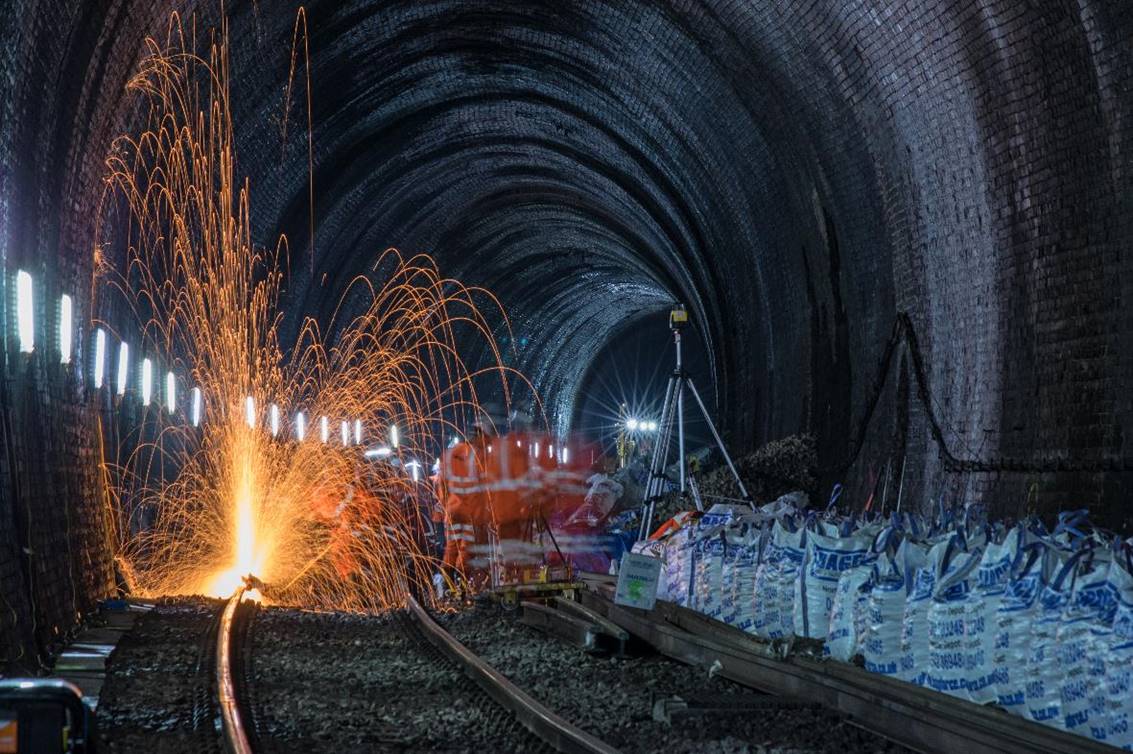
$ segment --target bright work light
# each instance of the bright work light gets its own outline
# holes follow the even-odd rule
[[[630,431],[634,431],[638,430],[639,426],[639,421],[635,418],[630,418],[626,420],[626,426]]]
[[[341,430],[341,434],[342,444],[345,446],[349,444],[349,428],[347,420],[342,420],[340,426]]]
[[[302,412],[297,412],[296,416],[295,431],[296,437],[298,441],[302,441],[305,436],[305,418]]]
[[[153,385],[152,363],[149,358],[144,358],[142,364],[142,400],[144,406],[149,406],[151,402]]]
[[[173,371],[168,371],[166,377],[166,406],[168,414],[173,414],[176,409],[176,379]]]
[[[192,392],[191,418],[192,426],[196,427],[200,426],[202,405],[202,394],[199,387],[193,387]]]
[[[396,424],[392,424],[390,428],[390,443],[393,448],[397,448],[399,445],[399,432],[398,428]]]
[[[100,389],[103,386],[105,373],[106,344],[106,333],[100,328],[95,331],[95,350],[94,375],[94,384],[96,389]]]
[[[29,273],[19,269],[17,273],[17,320],[20,351],[28,353],[34,351],[34,316],[33,293],[33,282]]]
[[[323,416],[320,420],[320,427],[321,439],[324,444],[328,442],[329,438],[329,425],[327,416]]]
[[[271,404],[269,408],[269,418],[271,434],[274,438],[278,435],[280,422],[279,409],[276,404]]]
[[[59,343],[61,363],[69,364],[71,360],[72,342],[73,335],[72,300],[68,294],[61,295],[60,304]]]
[[[245,406],[246,422],[250,428],[255,428],[256,424],[256,416],[255,401],[252,396],[247,396],[245,399]]]
[[[129,356],[129,348],[127,343],[123,342],[120,345],[117,378],[117,392],[119,396],[124,395],[127,384]]]
[[[362,444],[362,424],[361,420],[357,419],[354,422],[354,444]]]

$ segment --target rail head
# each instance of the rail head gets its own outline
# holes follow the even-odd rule
[[[226,749],[232,754],[252,754],[253,750],[250,741],[247,728],[237,701],[236,683],[233,659],[235,644],[233,640],[237,612],[244,597],[245,590],[242,586],[229,600],[221,616],[217,639],[216,656],[217,692]]]
[[[426,610],[411,597],[408,602],[409,612],[416,620],[430,642],[456,663],[487,693],[498,703],[510,711],[523,726],[558,751],[568,754],[618,754],[618,750],[559,716],[520,688],[494,668],[467,648],[433,620]]]

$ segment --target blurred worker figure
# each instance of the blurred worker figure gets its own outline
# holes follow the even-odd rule
[[[609,560],[604,554],[604,517],[599,520],[585,512],[588,508],[587,501],[591,488],[590,480],[602,459],[596,447],[577,438],[559,442],[555,453],[556,469],[553,475],[555,491],[555,505],[549,516],[549,522],[554,534],[556,549],[548,558],[553,563],[562,561],[573,569],[605,572]]]
[[[431,502],[430,516],[433,537],[432,546],[433,552],[436,558],[443,559],[445,550],[445,541],[446,517],[445,504],[447,494],[441,474],[440,462],[439,458],[429,479],[433,492],[433,498]]]
[[[475,543],[474,519],[478,510],[483,507],[483,482],[478,465],[474,443],[461,439],[443,452],[439,474],[439,488],[443,493],[444,516],[446,528],[443,564],[451,579],[467,581],[470,576],[471,549]]]
[[[512,413],[511,420],[511,431],[500,438],[498,451],[490,456],[492,485],[490,500],[493,520],[497,535],[501,577],[506,582],[514,582],[530,578],[541,564],[541,549],[534,541],[533,499],[537,492],[537,482],[532,473],[532,462],[530,440],[530,413],[522,408]]]

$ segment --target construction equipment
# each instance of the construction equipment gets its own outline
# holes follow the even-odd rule
[[[657,436],[653,451],[644,499],[638,541],[645,539],[649,534],[656,503],[662,497],[667,479],[664,473],[675,427],[677,436],[679,488],[682,495],[688,494],[690,487],[697,510],[704,511],[704,506],[694,480],[691,485],[686,466],[684,413],[684,391],[688,390],[697,404],[728,467],[736,481],[744,500],[754,508],[750,497],[693,381],[684,368],[682,354],[682,331],[690,325],[688,312],[683,304],[675,303],[670,312],[669,326],[674,338],[676,364],[668,382]]]

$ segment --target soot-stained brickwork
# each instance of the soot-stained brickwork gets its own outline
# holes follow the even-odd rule
[[[295,17],[287,5],[229,1],[234,109],[242,172],[250,177],[257,233],[266,246],[282,231],[290,237],[289,313],[329,313],[345,283],[387,246],[434,253],[447,273],[492,289],[510,312],[519,350],[512,359],[538,386],[560,427],[571,417],[591,357],[677,299],[687,302],[703,336],[722,425],[738,450],[799,430],[816,434],[827,483],[842,479],[858,492],[887,464],[905,469],[903,493],[919,507],[938,499],[986,501],[1001,514],[1089,505],[1103,522],[1128,530],[1129,431],[1133,422],[1133,259],[1133,12],[1123,0],[778,0],[613,0],[310,2],[299,38],[312,57],[287,88]],[[100,193],[100,163],[111,138],[133,122],[123,87],[149,33],[162,37],[169,8],[159,1],[16,0],[1,22],[0,237],[6,276],[19,264],[32,265],[51,286],[70,285],[89,313],[90,215]],[[83,401],[82,389],[19,375],[9,360],[10,395],[31,394],[44,415]],[[901,313],[914,328],[929,390],[922,401],[907,348],[897,349],[886,382],[875,380],[885,346]],[[928,405],[953,456],[991,461],[986,470],[947,470],[930,431]],[[0,575],[17,578],[19,540],[0,555]],[[309,222],[307,135],[313,139],[314,243]],[[217,3],[178,5],[215,20]],[[881,397],[867,428],[859,425],[879,383]],[[1085,471],[1058,470],[1058,464],[1096,464]],[[857,458],[849,458],[850,440],[864,437]],[[310,135],[304,90],[311,80]]]

